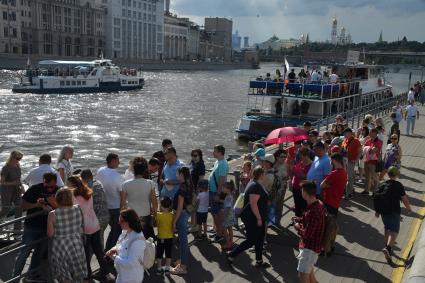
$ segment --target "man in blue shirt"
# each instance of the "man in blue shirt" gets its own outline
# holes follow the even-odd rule
[[[315,182],[316,186],[316,192],[319,196],[321,192],[320,184],[331,171],[332,168],[330,159],[326,153],[324,145],[322,142],[317,142],[312,146],[316,156],[307,174],[307,180]]]
[[[179,188],[180,182],[177,177],[177,169],[184,165],[177,157],[175,147],[170,147],[165,150],[165,156],[166,162],[164,167],[162,173],[160,180],[160,184],[162,187],[160,194],[161,198],[168,197],[173,200],[176,193]]]
[[[218,242],[222,241],[224,239],[222,235],[222,219],[220,219],[219,214],[222,207],[222,203],[219,200],[220,193],[223,191],[223,186],[227,179],[229,168],[227,160],[224,158],[225,150],[224,146],[220,145],[216,145],[214,148],[213,156],[217,159],[215,163],[212,171],[208,179],[209,184],[210,200],[211,213],[213,217],[216,230],[216,234],[215,241]]]

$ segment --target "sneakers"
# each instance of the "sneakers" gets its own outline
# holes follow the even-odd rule
[[[187,269],[182,267],[179,263],[176,267],[170,269],[170,273],[174,275],[186,275],[187,273]]]
[[[390,262],[391,260],[392,251],[391,247],[387,246],[386,247],[382,249],[382,253],[383,252],[386,259],[386,260]]]
[[[256,261],[255,265],[254,266],[254,267],[259,268],[269,268],[271,265],[269,263],[262,261]]]

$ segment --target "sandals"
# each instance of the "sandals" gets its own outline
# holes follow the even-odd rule
[[[187,274],[187,270],[183,268],[182,268],[180,264],[179,264],[175,267],[170,269],[170,273],[174,275],[185,275]]]

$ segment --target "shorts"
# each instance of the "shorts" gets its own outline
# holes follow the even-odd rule
[[[208,212],[197,212],[196,215],[196,224],[199,225],[205,224],[207,221]]]
[[[384,224],[385,230],[388,230],[392,232],[398,233],[400,229],[400,214],[394,213],[390,214],[384,214],[382,215],[382,219]]]
[[[309,274],[312,270],[318,259],[318,253],[314,252],[313,250],[307,249],[303,248],[305,249],[301,249],[299,255],[297,256],[298,260],[298,262],[297,271],[303,273]]]
[[[222,203],[215,201],[215,197],[217,194],[217,192],[210,192],[209,194],[211,214],[214,215],[220,214],[219,213],[222,208]]]
[[[172,256],[172,252],[173,238],[168,238],[170,239],[158,239],[157,241],[156,254],[156,258],[161,259],[163,258],[163,255],[165,251],[165,257],[167,258],[171,258]]]

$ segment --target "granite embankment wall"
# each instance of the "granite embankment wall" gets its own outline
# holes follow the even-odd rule
[[[158,61],[130,60],[118,59],[112,61],[118,65],[124,67],[140,69],[148,71],[171,70],[186,70],[190,71],[213,70],[252,69],[252,64],[243,62],[241,63],[232,63],[210,62],[173,61],[166,61],[164,62]],[[0,69],[9,69],[14,70],[26,68],[28,57],[18,56],[10,54],[6,55],[2,54],[0,57]],[[36,56],[30,56],[30,62],[33,67],[41,60],[69,60],[88,61],[93,60],[96,58],[69,57],[54,57],[48,58]]]

